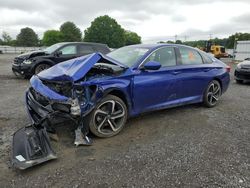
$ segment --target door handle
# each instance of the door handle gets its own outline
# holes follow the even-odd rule
[[[175,75],[182,73],[180,72],[182,71],[173,71],[172,74]]]

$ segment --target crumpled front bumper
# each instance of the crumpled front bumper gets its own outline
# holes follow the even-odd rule
[[[38,124],[45,119],[51,119],[51,120],[55,117],[63,117],[62,119],[68,118],[73,119],[70,115],[70,106],[69,104],[58,101],[56,101],[50,100],[45,97],[41,95],[32,88],[29,88],[26,92],[25,97],[27,112],[33,124]]]
[[[52,113],[54,111],[50,108],[52,107],[46,107],[39,103],[35,98],[35,96],[34,96],[36,91],[31,88],[29,88],[25,95],[26,106],[28,114],[32,122],[32,123],[37,124],[44,118],[48,116],[48,114]],[[45,100],[44,102],[46,102]]]

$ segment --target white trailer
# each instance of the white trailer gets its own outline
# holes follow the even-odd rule
[[[250,58],[250,40],[246,41],[237,41],[237,43],[235,55],[235,60],[240,61],[242,61],[247,58]]]

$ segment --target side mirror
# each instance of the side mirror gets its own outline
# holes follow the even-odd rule
[[[58,57],[62,55],[62,51],[57,51],[54,53],[55,54],[53,55]]]
[[[155,61],[150,61],[146,63],[145,63],[143,67],[145,70],[157,70],[161,68],[161,64],[159,62]]]

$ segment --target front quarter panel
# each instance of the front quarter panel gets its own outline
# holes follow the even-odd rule
[[[86,83],[84,84],[91,85],[96,85],[99,89],[98,88],[99,92],[98,95],[97,102],[104,96],[113,92],[116,91],[120,92],[126,99],[126,101],[124,101],[128,106],[129,112],[133,113],[132,111],[133,103],[133,99],[132,101],[133,95],[132,87],[133,83],[132,78],[131,71],[128,69],[122,76],[116,77],[111,78],[107,79],[93,80]]]

